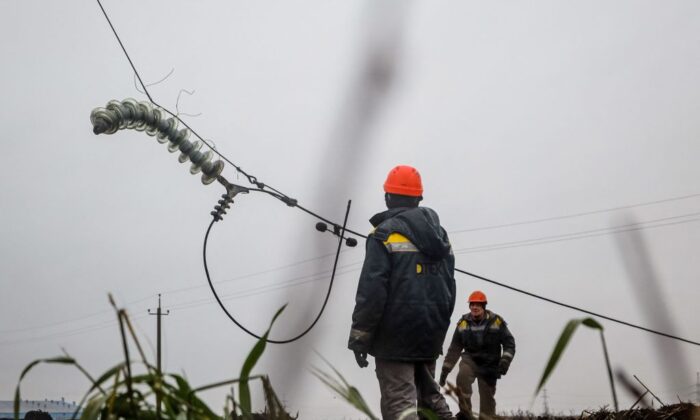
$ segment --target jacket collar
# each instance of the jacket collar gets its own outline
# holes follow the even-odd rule
[[[471,313],[468,313],[463,316],[464,320],[465,318],[469,323],[480,324],[485,322],[487,323],[491,321],[492,316],[492,312],[489,310],[485,310],[485,314],[483,318],[479,321],[478,322],[472,317]]]
[[[410,207],[396,207],[398,208],[389,209],[382,212],[376,214],[369,219],[372,226],[376,227],[380,224],[386,220],[396,216],[401,213],[405,211],[410,209]]]

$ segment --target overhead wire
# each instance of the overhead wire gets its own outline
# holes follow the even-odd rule
[[[101,311],[59,321],[53,322],[46,324],[25,327],[13,329],[0,330],[0,333],[5,334],[24,332],[53,327],[77,321],[81,321],[98,316],[113,312],[111,309],[106,309]],[[139,303],[157,296],[156,294],[150,294],[150,295],[125,303],[126,306],[132,305]]]
[[[240,167],[231,161],[219,151],[215,149],[184,121],[177,115],[173,113],[153,100],[109,17],[100,0],[96,0],[129,63],[150,102],[159,107],[179,121],[216,154],[231,165],[240,173],[246,177],[250,183],[256,185],[260,192],[264,192],[279,199],[288,205],[299,209],[316,218],[337,227],[338,224],[302,206],[295,200],[275,188],[260,181],[254,176],[249,174]],[[680,337],[647,328],[620,320],[548,298],[463,270],[455,268],[457,272],[542,300],[564,307],[644,331],[699,346],[700,343]],[[214,293],[217,301],[228,317],[245,332],[255,337],[261,337],[248,330],[237,322],[226,309],[216,293],[211,280],[206,262],[206,245],[210,231],[214,221],[212,221],[207,230],[205,237],[203,254],[205,270],[210,287]],[[494,225],[486,228],[494,229],[502,227],[533,223],[548,220],[556,220],[557,218],[542,219],[513,223],[505,225]],[[585,212],[574,215],[558,216],[559,219],[597,213],[605,211],[613,211],[611,209],[592,212]],[[364,239],[368,236],[348,229],[343,225],[343,233],[348,232]],[[268,342],[281,344],[291,342],[288,340],[268,340]],[[324,309],[330,293],[330,287],[323,304]],[[342,238],[340,239],[337,255],[339,254],[342,243]],[[468,228],[457,232],[458,233],[470,231]],[[335,272],[337,261],[337,257],[332,271]],[[621,210],[628,206],[622,206],[614,209]],[[308,332],[307,330],[302,334],[299,338]],[[699,196],[700,194],[695,194],[691,196]],[[660,200],[655,203],[665,202]],[[318,321],[318,316],[313,325]],[[690,198],[690,195],[682,198]],[[330,283],[332,287],[333,278]]]
[[[259,295],[270,292],[317,281],[323,280],[330,270],[329,270],[295,278],[282,283],[251,288],[225,295],[221,295],[221,300],[225,302],[241,298]],[[39,341],[59,337],[66,337],[99,330],[116,325],[118,321],[114,320],[109,320],[84,326],[71,330],[53,333],[46,335],[29,337],[11,340],[0,341],[0,345],[6,345],[32,341]],[[183,310],[207,305],[211,303],[211,298],[205,298],[203,299],[191,300],[177,303],[169,306],[169,310]],[[361,261],[338,267],[337,275],[344,275],[358,270],[360,267],[353,267],[362,263]],[[131,318],[136,320],[143,319],[146,315],[141,315]]]
[[[549,298],[500,282],[457,268],[455,268],[455,271],[481,280],[537,299],[545,301],[549,303],[570,309],[623,325],[650,333],[684,342],[692,345],[700,346],[700,342],[698,342],[674,335],[651,329],[615,318],[592,311],[583,308],[568,304]]]
[[[479,227],[454,230],[449,233],[455,234],[497,229],[508,227],[518,226],[538,223],[550,221],[561,220],[589,215],[598,214],[629,209],[682,200],[693,198],[700,197],[700,193],[690,194],[663,199],[613,207],[608,208],[562,215],[528,220],[524,221],[490,225]]]
[[[479,246],[458,249],[453,252],[456,254],[463,254],[484,252],[535,245],[588,238],[615,234],[625,232],[648,229],[697,222],[700,218],[695,218],[673,222],[661,223],[670,220],[675,220],[681,218],[686,218],[700,215],[700,211],[686,214],[621,225],[556,235],[545,236],[531,239],[503,242]],[[657,223],[650,226],[645,226],[653,223]]]
[[[221,295],[221,300],[226,301],[244,297],[254,296],[266,293],[272,291],[309,283],[325,279],[331,270],[324,271],[289,279],[283,282],[250,288],[238,291],[225,295]],[[169,307],[172,309],[180,309],[198,306],[211,303],[211,298],[205,298],[196,300],[177,303]],[[358,270],[358,267],[351,268],[360,264],[358,262],[338,267],[337,274],[346,274]]]
[[[34,336],[11,340],[0,341],[0,345],[11,345],[21,343],[40,341],[55,338],[63,338],[104,329],[109,327],[118,325],[119,321],[115,319],[112,320],[104,321],[98,323],[80,327],[66,331],[63,331],[41,336]],[[143,318],[148,315],[142,315],[138,316],[132,316],[131,319],[136,320]]]

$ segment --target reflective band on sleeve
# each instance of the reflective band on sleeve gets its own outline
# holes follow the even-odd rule
[[[420,252],[415,245],[411,243],[409,239],[403,235],[398,233],[391,233],[388,237],[384,244],[389,252]]]
[[[502,355],[503,358],[511,359],[515,356],[514,355],[508,352],[503,352]]]
[[[367,339],[369,337],[370,333],[368,332],[356,329],[351,329],[350,336],[353,339],[359,341],[363,341]]]
[[[417,274],[421,274],[423,272],[423,268],[421,264],[417,264],[416,267],[416,272]]]
[[[389,252],[419,252],[418,248],[410,242],[401,242],[397,243],[391,243],[385,244]]]

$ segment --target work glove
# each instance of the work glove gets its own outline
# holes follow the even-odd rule
[[[507,373],[511,362],[510,359],[505,358],[501,358],[499,362],[498,369],[499,374],[503,376]]]
[[[357,363],[360,368],[364,368],[368,366],[370,364],[367,360],[367,354],[366,352],[354,351],[355,358]]]
[[[447,376],[450,373],[444,370],[441,373],[439,380],[439,385],[442,387],[444,387],[446,383]]]

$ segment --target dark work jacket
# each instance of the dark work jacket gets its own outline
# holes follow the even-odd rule
[[[446,231],[440,226],[438,215],[431,209],[423,207],[391,209],[373,216],[370,221],[376,228],[369,236],[366,242],[366,254],[358,286],[348,347],[354,351],[367,352],[377,358],[404,361],[421,361],[434,360],[440,355],[455,303],[454,258]]]
[[[451,371],[462,353],[463,362],[470,363],[476,368],[477,375],[494,380],[499,377],[498,366],[501,358],[506,358],[509,362],[513,359],[515,352],[515,340],[502,317],[492,312],[487,310],[484,319],[477,323],[470,314],[465,314],[459,320],[443,365],[442,371]]]

